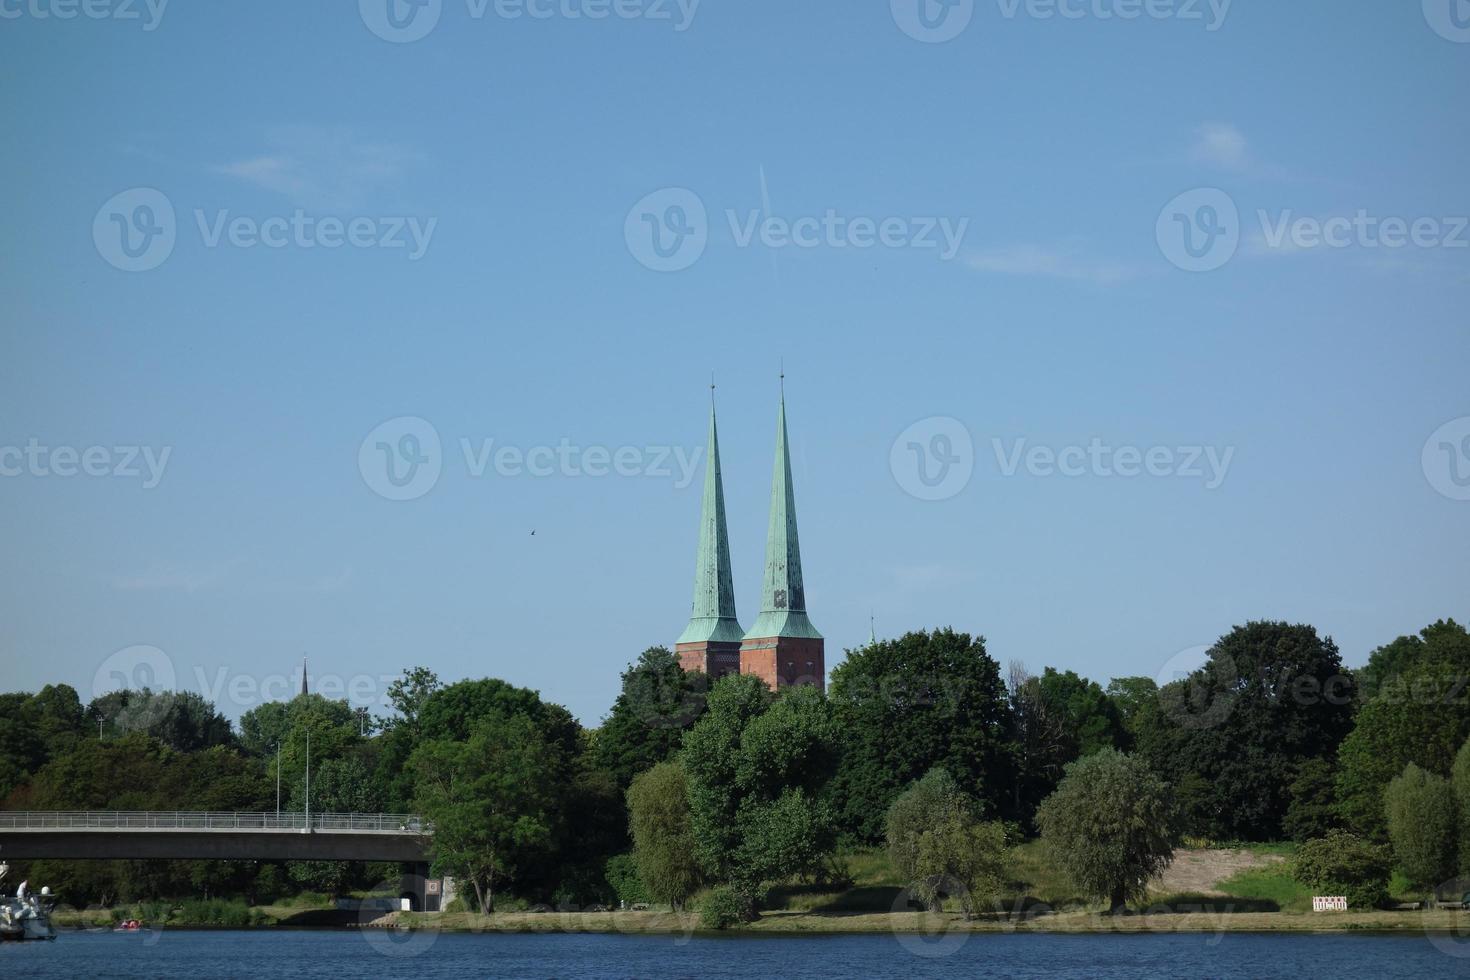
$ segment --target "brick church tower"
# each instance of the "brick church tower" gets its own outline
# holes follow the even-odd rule
[[[741,645],[744,634],[736,615],[712,385],[708,450],[697,553],[692,614],[688,625],[676,643],[675,650],[683,670],[705,672],[713,679],[741,669]]]
[[[787,433],[783,383],[778,416],[777,439],[766,552],[766,561],[760,617],[744,636],[739,655],[740,672],[759,676],[773,689],[807,683],[825,689],[824,639],[807,617]]]

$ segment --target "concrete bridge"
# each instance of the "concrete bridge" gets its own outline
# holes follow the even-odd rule
[[[404,867],[404,896],[413,899],[413,908],[436,911],[443,884],[427,879],[431,830],[420,817],[404,814],[277,813],[96,811],[0,811],[0,861],[44,859],[81,860],[110,859],[237,860],[330,860],[402,863]]]
[[[321,860],[426,862],[429,830],[419,817],[402,814],[280,813],[75,811],[0,811],[0,857],[13,859],[159,859],[278,860]]]

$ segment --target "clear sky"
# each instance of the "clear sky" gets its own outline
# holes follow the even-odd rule
[[[1108,677],[1165,672],[1177,656],[1252,618],[1303,620],[1335,638],[1349,662],[1440,617],[1470,618],[1470,255],[1467,116],[1470,34],[1445,3],[1239,0],[1232,4],[1067,0],[1065,18],[1044,3],[771,0],[505,2],[167,3],[48,0],[0,0],[4,223],[0,236],[0,688],[71,682],[89,699],[101,673],[161,672],[239,716],[310,654],[313,675],[374,678],[425,663],[447,680],[492,675],[535,688],[595,725],[615,697],[618,672],[647,645],[673,643],[689,613],[700,490],[677,465],[704,450],[711,372],[715,373],[737,603],[747,627],[758,611],[780,368],[784,367],[809,614],[827,638],[829,669],[869,636],[944,625],[985,635],[992,655]],[[1418,238],[1391,248],[1395,220]]]

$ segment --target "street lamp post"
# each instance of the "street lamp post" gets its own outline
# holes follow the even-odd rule
[[[282,743],[278,740],[277,746],[276,785],[276,815],[279,827],[279,821],[281,813],[281,755]]]
[[[305,832],[310,832],[310,733],[308,729],[306,734],[305,769]]]

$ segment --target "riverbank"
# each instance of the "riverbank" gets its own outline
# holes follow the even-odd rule
[[[807,935],[851,933],[925,935],[956,933],[1166,934],[1171,933],[1277,932],[1320,933],[1355,931],[1403,933],[1470,933],[1470,912],[1449,910],[1375,911],[1337,913],[1246,912],[1178,906],[1172,912],[1159,909],[1115,917],[1099,909],[1014,918],[984,916],[968,922],[958,913],[937,914],[914,912],[827,914],[808,912],[766,912],[756,921],[727,931],[731,934],[770,935]],[[702,933],[694,913],[624,912],[601,913],[572,912],[420,915],[396,912],[374,923],[372,927],[422,929],[450,932],[684,934]]]

